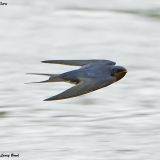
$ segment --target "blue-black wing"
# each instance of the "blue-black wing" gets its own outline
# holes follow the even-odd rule
[[[44,63],[50,63],[59,64],[70,65],[77,66],[81,66],[93,63],[100,62],[105,62],[109,65],[115,65],[116,63],[112,61],[108,60],[98,60],[95,59],[91,60],[46,60],[41,62]]]
[[[57,100],[70,98],[75,97],[91,92],[101,88],[109,85],[113,83],[114,81],[115,80],[111,78],[109,79],[107,80],[109,81],[104,80],[106,81],[101,81],[90,79],[86,79],[81,81],[78,85],[74,86],[63,92],[55,96],[53,96],[49,98],[44,100],[44,101],[48,101]]]

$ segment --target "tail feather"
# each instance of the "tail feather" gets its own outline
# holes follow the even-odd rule
[[[26,74],[34,75],[38,75],[51,76],[55,74],[51,74],[39,73],[28,73]]]
[[[46,80],[38,82],[34,82],[24,83],[27,84],[37,83],[41,83],[54,82],[59,82],[64,80],[61,78],[60,78],[59,74],[51,74],[37,73],[28,73],[26,74],[39,75],[49,76],[48,80]]]
[[[44,83],[49,82],[49,80],[45,80],[45,81],[33,82],[25,83],[23,84],[27,84],[40,83]]]

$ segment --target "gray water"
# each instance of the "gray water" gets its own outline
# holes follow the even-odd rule
[[[7,0],[8,5],[4,6],[0,5],[0,108],[0,154],[19,154],[19,158],[13,159],[27,160],[31,159],[40,160],[159,160],[160,154],[160,82],[160,0],[154,0],[58,0]],[[128,69],[127,75],[120,81],[110,86],[86,95],[76,98],[59,101],[45,102],[42,100],[57,94],[72,86],[73,85],[65,83],[35,84],[27,85],[23,83],[43,80],[47,77],[25,75],[27,72],[62,73],[76,68],[74,67],[40,63],[40,61],[49,59],[108,59],[114,61]],[[1,160],[6,158],[0,157]]]

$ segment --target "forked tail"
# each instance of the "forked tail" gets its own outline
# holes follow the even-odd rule
[[[33,82],[25,83],[26,84],[36,83],[40,83],[53,82],[59,82],[64,80],[58,75],[60,74],[52,74],[38,73],[28,73],[26,74],[39,75],[49,76],[49,79],[47,80],[37,82]]]

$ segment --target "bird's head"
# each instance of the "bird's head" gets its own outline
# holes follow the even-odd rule
[[[111,70],[111,76],[114,76],[116,78],[116,82],[117,81],[124,77],[127,72],[127,71],[124,67],[120,66],[114,66]]]

